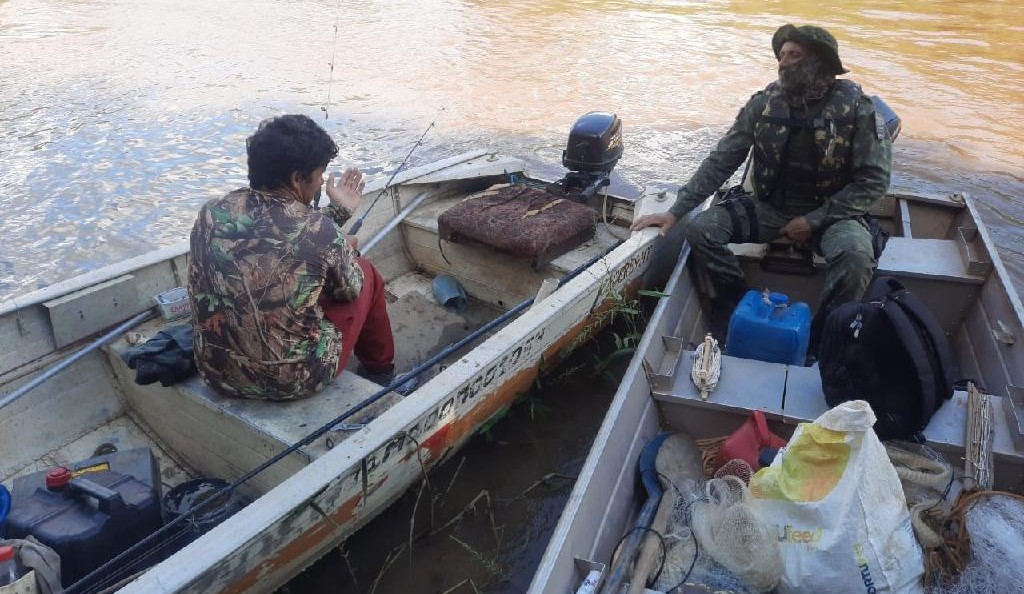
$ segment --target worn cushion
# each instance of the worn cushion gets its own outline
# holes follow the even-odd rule
[[[501,184],[470,196],[440,215],[438,219],[439,233],[442,239],[454,242],[475,241],[492,247],[500,251],[525,258],[537,269],[560,255],[578,246],[593,237],[597,216],[593,209],[581,204],[549,194],[543,190],[520,185]]]

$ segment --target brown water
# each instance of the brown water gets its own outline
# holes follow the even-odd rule
[[[589,110],[615,111],[625,122],[625,154],[616,171],[616,190],[635,193],[642,187],[675,187],[690,175],[749,95],[775,78],[770,34],[784,22],[824,24],[839,38],[843,61],[868,93],[881,94],[903,119],[904,130],[894,150],[894,187],[925,191],[969,191],[976,197],[1018,289],[1024,284],[1024,12],[1015,0],[854,1],[678,0],[597,1],[481,0],[334,0],[0,0],[0,300],[185,238],[201,203],[245,183],[244,139],[265,116],[298,111],[318,118],[342,146],[338,165],[355,164],[374,174],[389,175],[430,122],[437,123],[411,160],[414,164],[482,146],[523,156],[541,172],[556,174],[565,136],[576,117]],[[484,489],[491,499],[454,526],[403,551],[382,574],[387,555],[407,539],[416,492],[347,543],[360,584],[353,584],[344,559],[334,553],[291,583],[291,592],[368,592],[379,573],[377,592],[443,592],[471,578],[454,592],[523,592],[571,485],[559,477],[522,492],[550,473],[570,476],[579,469],[612,390],[599,382],[578,380],[542,393],[550,416],[530,421],[527,403],[493,430],[494,442],[479,437],[435,475],[435,525],[454,516]]]
[[[617,170],[621,189],[682,183],[728,124],[744,100],[774,77],[770,35],[782,22],[814,22],[828,26],[840,40],[842,58],[868,92],[882,94],[904,119],[904,132],[895,148],[894,186],[922,190],[967,190],[976,196],[1018,286],[1024,283],[1024,183],[1020,174],[1024,160],[1024,13],[1015,1],[694,1],[328,1],[0,0],[0,233],[0,298],[19,294],[149,249],[183,240],[201,202],[245,183],[243,141],[262,118],[284,111],[318,116],[343,147],[339,163],[354,163],[374,173],[389,174],[432,120],[438,124],[411,160],[421,162],[481,145],[519,154],[555,170],[567,130],[577,116],[593,108],[617,112],[624,121],[626,152]]]
[[[593,376],[588,370],[563,381],[552,381],[522,400],[486,432],[474,437],[459,453],[429,474],[429,482],[413,488],[404,497],[346,541],[343,548],[328,554],[276,594],[330,593],[335,594],[470,593],[512,594],[526,591],[610,402],[613,385]]]

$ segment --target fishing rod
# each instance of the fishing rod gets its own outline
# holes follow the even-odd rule
[[[410,150],[404,159],[390,177],[383,188],[379,191],[377,195],[363,214],[359,217],[348,231],[347,235],[355,235],[361,227],[363,222],[379,200],[390,187],[392,183],[398,174],[404,167],[413,153],[422,142],[426,135],[434,126],[439,116],[435,116],[434,120],[430,123]],[[442,106],[440,111],[442,112],[446,109]]]

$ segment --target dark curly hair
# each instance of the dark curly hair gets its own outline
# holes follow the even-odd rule
[[[338,147],[326,132],[310,118],[304,115],[283,115],[262,121],[255,133],[246,140],[249,187],[259,190],[270,190],[288,186],[292,172],[299,172],[303,179],[309,179],[315,169],[325,167],[338,153]]]

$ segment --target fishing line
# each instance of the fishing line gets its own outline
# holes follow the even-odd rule
[[[400,171],[404,168],[412,154],[420,145],[429,131],[434,127],[441,114],[446,110],[443,105],[434,119],[423,132],[406,156],[392,174],[383,188],[379,191],[377,195],[366,210],[354,223],[347,233],[349,235],[355,235],[361,227],[363,222],[379,200],[391,186],[392,183]]]
[[[340,8],[341,0],[337,0],[336,6],[334,28],[334,34],[332,50],[332,56],[329,65],[330,70],[327,94],[326,102],[320,109],[324,112],[325,120],[329,118],[328,108],[330,107],[335,67],[338,33],[338,29],[340,17]]]

